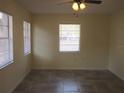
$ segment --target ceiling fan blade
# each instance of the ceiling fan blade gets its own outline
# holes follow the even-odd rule
[[[101,4],[102,2],[103,1],[95,0],[86,0],[83,2],[88,3],[97,4]]]
[[[57,4],[59,5],[68,4],[72,4],[74,2],[72,1],[66,1],[68,2],[63,2]]]

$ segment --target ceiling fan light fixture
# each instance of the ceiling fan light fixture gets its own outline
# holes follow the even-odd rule
[[[82,10],[86,8],[86,5],[83,3],[80,4],[80,9]]]
[[[72,6],[73,10],[78,11],[79,10],[79,6],[77,2],[74,2]]]

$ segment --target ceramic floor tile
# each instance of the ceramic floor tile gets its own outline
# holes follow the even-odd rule
[[[14,91],[13,93],[124,93],[124,81],[120,80],[120,79],[110,72],[106,70],[101,71],[95,70],[89,70],[91,71],[85,70],[50,70],[32,70],[29,74],[22,82]]]

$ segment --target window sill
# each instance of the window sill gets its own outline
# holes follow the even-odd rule
[[[29,53],[24,53],[24,56],[27,56],[31,54],[31,52],[27,52]]]
[[[79,51],[59,51],[59,53],[65,54],[63,53],[68,54],[77,54],[81,52]]]
[[[7,67],[13,63],[15,61],[10,61],[10,62],[0,67],[0,71],[1,70]]]

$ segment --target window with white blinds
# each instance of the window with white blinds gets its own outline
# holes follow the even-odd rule
[[[27,55],[30,53],[31,53],[31,40],[30,42],[31,38],[31,30],[30,32],[31,28],[30,23],[25,21],[24,22],[24,28],[23,26],[24,32],[24,54]]]
[[[5,13],[1,12],[0,13],[0,68],[2,68],[12,63],[13,61],[13,43],[12,28],[12,16],[9,15]]]
[[[60,38],[59,47],[59,51],[62,52],[73,52],[80,51],[80,25],[78,24],[60,24],[59,27],[59,40]]]

